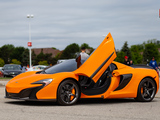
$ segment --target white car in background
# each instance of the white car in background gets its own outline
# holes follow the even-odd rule
[[[26,72],[31,71],[41,71],[49,66],[41,65],[36,65],[30,68],[26,69]]]

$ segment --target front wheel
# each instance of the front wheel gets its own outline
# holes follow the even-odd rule
[[[146,78],[142,80],[139,85],[138,90],[136,101],[137,99],[137,101],[148,102],[152,101],[155,96],[156,92],[156,86],[155,82],[151,79],[150,78]]]
[[[58,89],[58,93],[57,98],[58,103],[62,105],[71,105],[75,104],[78,100],[80,96],[80,92],[79,87],[75,81],[69,79],[64,81],[60,84],[60,85]]]

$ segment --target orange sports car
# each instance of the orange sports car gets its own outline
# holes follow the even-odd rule
[[[97,48],[82,65],[79,66],[78,60],[73,59],[67,60],[42,71],[34,71],[23,73],[15,77],[8,82],[6,86],[6,98],[18,99],[36,101],[56,101],[62,105],[70,105],[74,104],[81,98],[101,98],[105,99],[118,98],[134,98],[138,101],[142,101],[147,102],[152,101],[159,88],[159,77],[157,73],[153,68],[146,66],[139,65],[131,66],[127,66],[123,64],[113,61],[116,57],[116,53],[113,39],[110,32],[103,41]]]

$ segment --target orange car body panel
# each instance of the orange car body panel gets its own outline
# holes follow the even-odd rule
[[[138,89],[137,89],[142,79],[147,78],[145,77],[149,77],[153,79],[154,79],[157,86],[157,91],[158,93],[159,85],[159,76],[158,76],[156,71],[154,69],[150,70],[152,69],[138,68],[133,68],[122,64],[117,62],[112,62],[116,64],[117,64],[117,65],[122,68],[118,68],[118,70],[114,70],[112,74],[113,74],[113,78],[124,74],[132,74],[133,76],[132,75],[132,79],[127,85],[127,86],[120,90],[116,91],[112,91],[108,97],[109,98],[133,98],[137,97],[137,93]]]
[[[37,95],[36,93],[38,99],[56,99],[57,97],[57,90],[59,85],[62,81],[63,80],[70,78],[78,81],[78,76],[75,74],[71,72],[62,72],[64,73],[59,73],[55,74],[54,78],[53,76],[53,81],[50,83],[52,84],[50,84],[46,87],[45,87],[39,91],[37,93]]]

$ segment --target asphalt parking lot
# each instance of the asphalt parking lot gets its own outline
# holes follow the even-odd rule
[[[132,120],[159,120],[160,118],[160,92],[157,93],[155,99],[151,102],[145,103],[141,102],[137,102],[133,99],[111,99],[107,100],[99,99],[87,99],[79,100],[77,104],[72,106],[60,106],[55,103],[49,102],[28,102],[9,99],[5,99],[4,96],[5,92],[5,87],[4,85],[9,81],[5,80],[1,81],[0,79],[0,120],[31,120],[43,120],[41,119],[50,120],[73,120],[71,119],[80,120]]]

